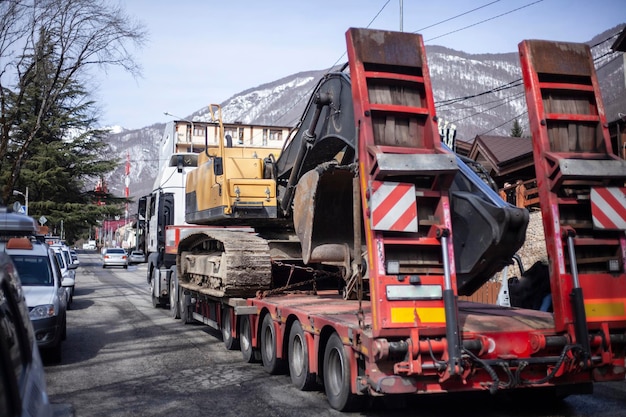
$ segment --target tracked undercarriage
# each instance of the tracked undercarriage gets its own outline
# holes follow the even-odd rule
[[[206,231],[187,240],[187,250],[179,254],[180,278],[181,283],[188,283],[200,288],[201,292],[218,297],[247,297],[254,296],[257,291],[264,291],[270,289],[272,276],[269,246],[266,240],[254,234],[240,231]]]

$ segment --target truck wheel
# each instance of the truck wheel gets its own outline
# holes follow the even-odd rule
[[[154,308],[156,308],[160,307],[160,303],[158,297],[157,298],[154,294],[155,288],[155,282],[153,277],[150,281],[150,291],[152,304]]]
[[[180,318],[183,324],[190,324],[193,320],[191,312],[189,303],[188,301],[190,297],[188,294],[179,294],[179,302]]]
[[[282,373],[284,368],[284,361],[277,358],[277,348],[276,344],[277,342],[276,331],[270,314],[266,314],[264,317],[261,328],[260,341],[260,345],[261,357],[264,369],[271,375]]]
[[[252,343],[252,329],[249,316],[247,315],[242,315],[240,321],[240,327],[239,331],[240,341],[240,348],[244,361],[248,363],[257,362],[259,361],[259,354],[257,350],[253,348]]]
[[[225,306],[222,310],[221,320],[222,324],[222,332],[223,342],[227,350],[235,350],[239,348],[239,342],[237,338],[232,337],[232,331],[233,327],[231,317],[231,308]]]
[[[326,396],[331,407],[342,412],[355,410],[358,406],[361,398],[351,392],[351,375],[349,359],[346,354],[343,343],[337,333],[333,333],[330,337],[326,346],[323,365],[324,373],[323,377]]]
[[[178,286],[175,268],[172,268],[170,276],[169,287],[169,296],[170,314],[173,319],[180,319],[180,307],[178,297]]]
[[[297,388],[304,391],[312,389],[315,385],[315,375],[309,372],[308,349],[304,332],[299,321],[295,321],[292,326],[289,336],[288,354],[289,370],[292,383]]]

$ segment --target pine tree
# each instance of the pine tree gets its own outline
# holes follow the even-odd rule
[[[510,136],[513,137],[522,137],[523,133],[523,130],[520,124],[518,119],[516,118],[514,121],[513,126],[511,130]]]
[[[29,215],[38,218],[43,215],[49,220],[46,224],[58,228],[62,220],[66,239],[71,243],[98,220],[121,214],[123,199],[107,195],[108,204],[103,206],[95,205],[95,196],[88,183],[115,169],[120,162],[107,156],[108,146],[104,141],[107,131],[92,128],[97,124],[93,101],[89,100],[88,94],[81,84],[72,78],[63,81],[63,87],[45,103],[42,99],[54,76],[51,69],[55,58],[54,48],[48,43],[46,36],[41,36],[34,55],[26,58],[32,61],[23,77],[23,86],[18,93],[11,92],[7,94],[13,130],[7,151],[7,162],[0,167],[0,181],[20,170],[15,189],[30,189]]]
[[[85,200],[94,199],[82,190],[94,187],[87,182],[94,174],[93,183],[105,172],[110,171],[117,161],[109,161],[102,141],[104,132],[92,129],[97,125],[94,107],[79,80],[86,80],[90,68],[106,69],[112,67],[120,67],[134,75],[140,75],[140,69],[131,52],[134,46],[142,46],[147,36],[143,25],[130,18],[118,4],[88,0],[0,1],[0,202],[9,204],[14,200],[13,191],[30,187],[29,214],[34,215],[47,210],[46,217],[56,217],[54,209],[43,204],[79,204],[82,218],[77,220],[86,229],[108,213],[121,210],[113,204],[97,207],[88,206]],[[69,208],[61,206],[57,213],[66,213]],[[109,195],[108,203],[115,203]],[[39,203],[41,211],[34,211]]]

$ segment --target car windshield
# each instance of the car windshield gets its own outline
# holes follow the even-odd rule
[[[18,272],[22,285],[27,286],[53,286],[54,284],[52,273],[47,257],[41,256],[10,255]]]
[[[118,249],[112,248],[114,249],[107,249],[106,252],[108,254],[126,254],[126,253],[124,249]]]

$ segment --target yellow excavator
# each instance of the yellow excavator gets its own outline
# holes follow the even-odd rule
[[[282,149],[259,147],[234,147],[224,136],[220,105],[211,104],[209,108],[212,119],[219,124],[221,140],[218,147],[209,148],[198,156],[198,167],[187,175],[185,221],[190,224],[231,227],[230,233],[224,236],[224,231],[200,234],[204,237],[184,243],[183,250],[200,254],[228,253],[227,247],[243,248],[250,239],[232,227],[249,226],[256,232],[260,241],[255,240],[252,259],[246,262],[258,265],[267,263],[268,267],[247,276],[245,286],[229,272],[221,272],[219,279],[207,276],[205,271],[194,267],[200,285],[215,286],[219,281],[220,295],[226,294],[229,287],[232,295],[249,295],[276,285],[268,264],[279,259],[311,266],[325,265],[340,268],[344,281],[346,298],[354,288],[349,279],[355,275],[355,258],[361,262],[355,230],[363,228],[360,216],[353,208],[359,197],[353,195],[353,183],[358,164],[356,152],[357,132],[354,121],[350,79],[345,70],[326,74],[319,82],[297,127],[291,132]],[[528,212],[504,202],[467,164],[457,157],[458,173],[450,188],[458,294],[470,295],[495,273],[511,262],[511,258],[524,242],[528,218]],[[240,260],[226,262],[236,269]]]

